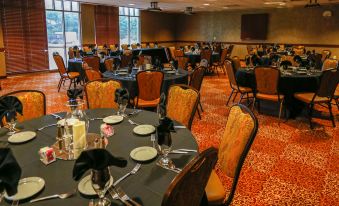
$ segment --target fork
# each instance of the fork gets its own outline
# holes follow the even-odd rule
[[[137,163],[133,169],[129,172],[120,178],[116,181],[114,182],[113,186],[115,186],[121,182],[123,180],[129,176],[132,175],[136,174],[136,172],[140,169],[141,165],[140,163]]]
[[[74,195],[75,194],[74,190],[73,192],[70,192],[61,194],[57,194],[48,196],[35,199],[31,200],[30,203],[41,201],[51,199],[57,198],[64,199],[68,198]]]
[[[18,206],[19,204],[19,200],[13,200],[11,206]]]
[[[127,206],[134,206],[132,205],[126,200],[121,198],[118,194],[114,187],[110,187],[108,190],[109,194],[111,195],[112,199],[118,199],[122,202]]]
[[[133,125],[139,126],[140,124],[135,123],[135,122],[130,119],[128,119],[128,122]]]
[[[155,134],[151,134],[151,139],[153,147],[154,149],[155,147]]]
[[[137,206],[141,206],[141,205],[129,197],[121,188],[122,187],[118,187],[116,190],[117,194],[119,197],[121,199],[125,201],[131,201],[129,202],[133,203],[133,205]]]
[[[51,124],[44,126],[36,130],[39,131],[40,131],[44,129],[50,127],[58,125],[56,124]]]

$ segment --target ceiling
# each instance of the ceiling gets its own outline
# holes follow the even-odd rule
[[[172,12],[179,12],[183,11],[187,7],[193,7],[193,11],[219,11],[224,10],[247,9],[253,9],[276,8],[285,8],[303,6],[310,2],[308,0],[78,0],[78,1],[96,4],[112,5],[119,6],[124,6],[138,8],[143,9],[147,9],[150,5],[150,1],[159,1],[158,5],[163,11]],[[323,4],[339,4],[339,0],[318,0],[318,3]],[[313,3],[316,0],[312,0]]]

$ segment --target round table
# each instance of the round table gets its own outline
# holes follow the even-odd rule
[[[200,54],[196,54],[191,52],[187,52],[186,51],[185,56],[189,58],[189,63],[193,64],[191,65],[196,65],[196,63],[200,63],[201,59],[201,55]],[[215,52],[213,52],[211,56],[211,58],[210,62],[213,63],[218,61],[220,57],[219,58],[219,53]]]
[[[72,179],[72,170],[74,165],[74,161],[68,161],[58,160],[46,166],[39,160],[38,152],[40,148],[52,145],[56,140],[57,128],[53,126],[37,132],[37,137],[33,140],[24,144],[16,145],[9,145],[22,169],[22,178],[27,177],[35,176],[43,178],[46,182],[45,187],[41,193],[32,198],[42,197],[54,194],[63,193],[73,191],[77,188],[78,183]],[[130,197],[138,201],[144,205],[161,205],[163,196],[176,173],[162,168],[156,165],[157,159],[143,164],[138,172],[122,181],[119,185]],[[132,131],[134,127],[125,120],[121,124],[114,125],[115,131],[115,135],[108,138],[109,143],[106,149],[116,156],[125,158],[128,162],[126,168],[111,167],[111,176],[116,180],[131,170],[136,164],[129,156],[131,150],[137,147],[144,146],[152,146],[149,136],[136,136]],[[177,129],[177,133],[172,133],[172,148],[184,148],[197,149],[198,147],[194,138],[188,129]],[[74,196],[64,200],[58,199],[54,199],[33,203],[37,206],[43,205],[56,206],[64,205],[66,206],[81,205],[88,205],[91,199],[78,193]],[[34,131],[42,126],[58,122],[53,116],[47,115],[40,118],[21,123],[16,127],[24,131]],[[158,122],[156,113],[143,111],[132,118],[134,122],[156,125]],[[170,154],[171,158],[177,167],[183,168],[197,153],[190,153],[186,154]],[[107,117],[115,112],[111,109],[86,110],[87,115],[91,118],[98,117]],[[99,133],[99,128],[102,121],[100,120],[90,121],[89,133]],[[7,140],[6,129],[0,128],[0,140]],[[118,200],[112,200],[113,205],[123,205]],[[20,205],[33,205],[27,201],[25,202],[20,202]],[[10,205],[8,201],[4,201],[4,205]],[[89,175],[88,171],[83,177]],[[131,109],[126,112],[131,112]],[[64,116],[64,114],[59,115]]]
[[[295,99],[293,95],[298,92],[314,92],[317,90],[320,80],[321,72],[315,72],[309,75],[292,73],[288,75],[286,74],[282,74],[279,80],[279,84],[278,89],[281,94],[285,95],[285,104],[290,112],[290,117],[295,117],[299,113],[302,108],[302,104]],[[240,86],[249,87],[255,90],[256,86],[254,73],[254,69],[239,68],[236,73],[236,79],[239,85]]]
[[[127,88],[129,92],[130,96],[131,99],[137,96],[137,85],[136,78],[132,76],[123,76],[115,75],[113,72],[107,71],[102,75],[106,78],[110,78],[121,82],[123,87]],[[181,69],[179,69],[177,74],[167,74],[165,73],[161,92],[163,92],[167,94],[169,87],[174,84],[187,84],[188,80],[189,72],[185,70]]]

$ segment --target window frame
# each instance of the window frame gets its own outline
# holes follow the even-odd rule
[[[128,45],[130,45],[132,44],[131,39],[131,31],[130,33],[131,27],[131,17],[137,17],[138,19],[138,41],[140,42],[133,42],[136,43],[141,43],[141,22],[140,13],[140,9],[136,8],[128,7],[119,7],[119,26],[120,24],[120,17],[123,16],[128,18]],[[130,9],[133,9],[133,15],[130,14]],[[135,15],[136,11],[135,13],[136,9],[138,11],[138,15]],[[125,13],[125,9],[127,9],[128,13],[128,14]],[[120,25],[119,27],[119,37],[120,35]],[[121,14],[120,10],[124,11],[122,13],[124,14]]]

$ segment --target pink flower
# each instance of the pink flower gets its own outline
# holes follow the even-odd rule
[[[114,134],[114,130],[113,126],[106,124],[102,124],[100,128],[101,132],[101,136],[107,137],[115,135]]]

